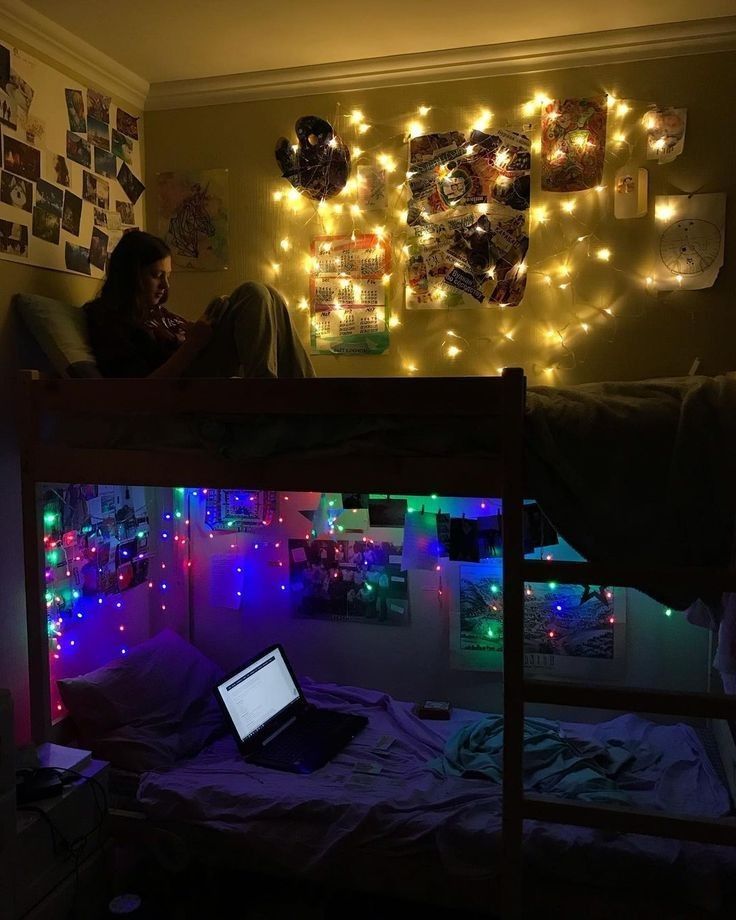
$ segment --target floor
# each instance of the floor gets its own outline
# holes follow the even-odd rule
[[[160,860],[117,848],[110,865],[111,895],[131,894],[136,897],[94,913],[84,911],[71,914],[66,920],[107,920],[122,916],[137,920],[299,920],[412,920],[499,920],[492,911],[480,914],[424,904],[409,903],[383,897],[340,891],[338,878],[329,886],[294,879],[274,878],[192,861],[183,869],[164,868]],[[553,893],[547,884],[526,885],[523,918],[550,920],[681,920],[734,920],[731,908],[720,912],[700,910],[669,900],[667,892],[624,878],[620,890],[572,888],[568,886]]]
[[[481,920],[466,912],[440,909],[360,894],[345,893],[300,881],[253,876],[241,871],[236,873],[195,864],[182,873],[164,874],[159,867],[150,862],[138,864],[117,879],[115,886],[118,897],[114,908],[109,908],[99,920],[120,916],[121,905],[133,908],[126,916],[140,920],[282,920],[373,920],[377,918],[411,918],[419,916],[424,920]],[[121,893],[133,894],[141,903],[136,907],[133,898],[124,901],[119,897]],[[483,914],[483,920],[492,920],[492,914]]]

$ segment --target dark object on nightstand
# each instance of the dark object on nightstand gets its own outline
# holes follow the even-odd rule
[[[16,785],[16,797],[18,804],[24,804],[61,795],[64,790],[64,784],[57,770],[53,768],[36,768],[38,769],[18,771]]]
[[[422,719],[435,720],[449,720],[451,713],[451,704],[446,701],[439,701],[427,700],[420,704],[416,704],[414,711],[417,716]]]

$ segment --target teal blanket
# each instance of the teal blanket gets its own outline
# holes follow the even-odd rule
[[[628,796],[617,787],[616,778],[635,761],[634,753],[622,743],[610,743],[604,746],[594,741],[573,740],[565,736],[557,724],[548,720],[527,718],[524,722],[524,784],[527,791],[592,802],[621,804],[629,801]],[[503,718],[494,716],[466,726],[447,742],[442,756],[430,762],[430,768],[439,776],[457,776],[486,779],[500,784],[502,780],[503,734]]]

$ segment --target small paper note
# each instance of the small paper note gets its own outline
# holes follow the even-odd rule
[[[216,555],[211,557],[210,564],[210,600],[212,605],[232,609],[239,609],[244,591],[244,575],[243,568],[239,559],[233,555]]]

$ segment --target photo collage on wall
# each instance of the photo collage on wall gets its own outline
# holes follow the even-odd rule
[[[95,597],[127,591],[147,581],[149,572],[149,519],[143,487],[107,486],[73,484],[57,489],[47,489],[43,496],[44,543],[46,570],[46,597],[50,628],[61,618],[71,614],[75,598]]]
[[[125,231],[138,225],[141,217],[139,202],[145,187],[138,177],[141,171],[138,117],[115,105],[110,97],[91,89],[74,86],[60,72],[18,50],[0,44],[0,132],[2,136],[2,157],[0,164],[0,258],[97,277],[104,275],[108,255]]]
[[[335,619],[404,626],[409,625],[409,608],[407,586],[407,574],[401,567],[402,546],[385,541],[370,540],[289,539],[290,581],[297,616],[314,619]]]

